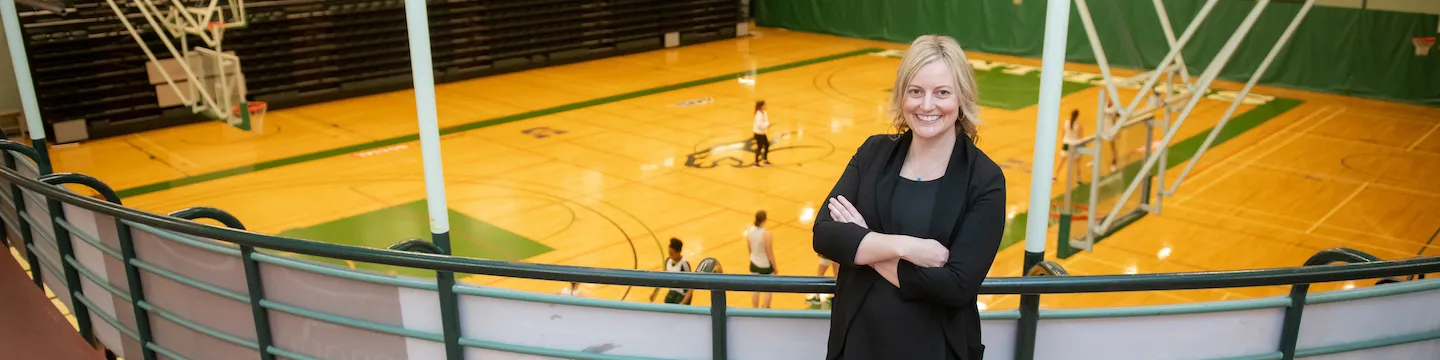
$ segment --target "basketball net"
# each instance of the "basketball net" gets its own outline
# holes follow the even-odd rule
[[[1434,37],[1416,37],[1411,39],[1415,47],[1417,56],[1427,56],[1431,49],[1434,45],[1436,38]]]

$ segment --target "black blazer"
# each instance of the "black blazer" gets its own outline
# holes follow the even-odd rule
[[[897,333],[885,335],[898,337],[941,336],[966,360],[980,360],[983,355],[977,299],[978,289],[994,261],[1004,228],[1005,216],[1005,179],[1000,167],[976,147],[971,139],[963,135],[958,137],[946,172],[941,181],[929,231],[923,237],[943,242],[951,249],[948,263],[944,267],[922,268],[901,259],[898,269],[901,299],[912,301],[930,301],[948,306],[943,334],[919,333]],[[911,132],[907,132],[897,138],[892,135],[873,135],[860,146],[826,200],[842,195],[855,206],[871,229],[866,229],[854,224],[835,222],[829,214],[828,204],[822,205],[813,228],[813,247],[816,252],[840,264],[832,314],[827,359],[835,359],[841,351],[850,325],[872,285],[885,281],[872,267],[855,265],[854,261],[860,242],[871,231],[885,233],[894,221],[890,218],[891,198],[912,138]],[[893,359],[914,359],[913,354],[890,354]]]

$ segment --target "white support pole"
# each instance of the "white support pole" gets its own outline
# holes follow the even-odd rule
[[[1153,0],[1154,5],[1164,34],[1168,43],[1173,51],[1177,47],[1177,43],[1171,22],[1168,18],[1168,12],[1162,0]],[[1190,85],[1190,79],[1188,75],[1188,69],[1183,59],[1183,55],[1178,55],[1175,61],[1179,68],[1182,80],[1186,85]]]
[[[223,109],[219,109],[213,97],[203,86],[193,86],[199,79],[190,67],[189,62],[182,52],[176,50],[166,33],[156,30],[155,32],[160,38],[172,56],[182,64],[181,68],[192,85],[191,89],[198,92],[204,105],[219,116],[224,117]],[[138,44],[143,51],[151,61],[158,63],[159,61],[146,43],[129,21],[127,16],[113,0],[107,0],[107,2]],[[146,2],[136,3],[153,30],[165,28],[156,22],[155,16],[158,16],[158,9],[154,10],[155,14],[154,17]],[[167,84],[189,105],[193,105],[193,99],[189,99],[183,94],[170,76],[168,71],[159,71]]]
[[[187,6],[179,0],[170,0],[172,8],[178,19],[177,25],[180,25],[182,33],[186,27],[199,27],[203,28],[203,23],[199,20],[195,19],[193,14],[191,14]],[[213,7],[215,0],[211,0],[211,6]],[[152,4],[150,5],[156,9],[159,7]],[[204,39],[203,35],[197,34]],[[147,3],[150,1],[142,1]]]
[[[38,108],[38,102],[24,41],[17,10],[14,1],[6,0],[0,0],[0,19],[3,23],[5,35],[17,82],[23,113],[32,144],[32,148],[38,151],[41,156],[39,167],[42,175],[49,173],[51,168],[49,161],[45,130],[42,121],[42,116]]]
[[[1112,74],[1103,48],[1093,23],[1093,21],[1087,5],[1086,0],[1075,0],[1076,8],[1084,30],[1085,30],[1099,69],[1100,68],[1103,79],[1105,83],[1105,93],[1108,95],[1111,104],[1119,104],[1120,99],[1116,90],[1115,82]],[[1096,128],[1096,138],[1109,139],[1110,135],[1106,134],[1100,128]],[[1128,113],[1122,113],[1120,118],[1125,118]]]
[[[1171,195],[1175,192],[1199,160],[1209,148],[1243,101],[1263,74],[1265,74],[1274,59],[1283,48],[1300,24],[1306,17],[1315,0],[1307,0],[1267,55],[1237,96],[1219,122],[1212,130],[1198,150],[1189,160],[1185,167],[1168,190]],[[1162,181],[1161,185],[1162,189],[1165,185]]]
[[[417,110],[425,186],[427,199],[430,229],[433,234],[448,234],[449,230],[448,215],[441,152],[433,69],[426,6],[424,0],[405,0],[415,97]],[[450,249],[447,243],[442,249],[448,254]]]
[[[1030,260],[1043,261],[1049,217],[1048,212],[1054,168],[1056,140],[1058,135],[1059,113],[1069,15],[1069,0],[1048,0],[1042,57],[1042,63],[1034,153],[1032,160],[1031,185],[1025,240],[1026,267],[1033,266]]]
[[[1243,21],[1235,33],[1229,38],[1216,57],[1208,66],[1196,85],[1196,89],[1207,89],[1211,83],[1232,57],[1239,45],[1251,29],[1262,12],[1269,4],[1270,0],[1258,0],[1255,6]],[[1101,232],[1107,231],[1114,222],[1120,210],[1123,206],[1134,193],[1141,181],[1136,181],[1130,183],[1120,199],[1107,214],[1099,228]],[[1180,116],[1162,139],[1162,143],[1169,145],[1177,131],[1192,112],[1194,108],[1203,97],[1198,94],[1193,94]],[[1153,169],[1160,157],[1152,156],[1146,160],[1136,177],[1138,179],[1147,177]]]
[[[1101,88],[1101,96],[1097,97],[1096,134],[1087,144],[1091,155],[1091,165],[1090,194],[1086,209],[1087,213],[1085,242],[1087,247],[1093,247],[1095,238],[1094,234],[1099,233],[1097,219],[1093,214],[1095,209],[1098,209],[1098,190],[1102,183],[1101,168],[1103,160],[1103,142],[1099,136],[1104,128],[1106,114],[1104,110],[1106,106],[1106,90]]]
[[[1164,85],[1164,90],[1161,95],[1162,111],[1162,116],[1158,124],[1159,129],[1163,133],[1168,132],[1171,114],[1171,108],[1169,104],[1175,81],[1175,77],[1173,73],[1167,73]],[[1165,176],[1166,168],[1162,162],[1160,169],[1156,173],[1157,178],[1156,182],[1152,213],[1159,215],[1163,213],[1163,200],[1167,193],[1165,189]],[[1156,155],[1161,159],[1168,159],[1167,152],[1170,144],[1166,143],[1162,143],[1159,147]]]
[[[1181,51],[1197,31],[1200,24],[1206,19],[1218,0],[1209,0],[1200,10],[1177,42],[1173,44],[1171,49],[1158,65],[1156,69],[1165,69],[1174,61],[1180,57]],[[1119,112],[1127,115],[1133,112],[1143,98],[1153,87],[1158,78],[1159,71],[1149,73],[1145,82],[1127,107]],[[1198,94],[1197,97],[1203,95],[1203,89],[1208,88],[1208,82],[1203,86],[1199,86],[1191,92]],[[1122,129],[1117,127],[1103,137],[1107,139],[1111,138]],[[1117,101],[1116,106],[1121,106]]]

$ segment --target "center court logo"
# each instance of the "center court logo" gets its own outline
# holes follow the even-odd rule
[[[707,169],[724,166],[739,168],[754,166],[757,147],[755,140],[750,137],[741,137],[737,135],[710,139],[700,142],[686,158],[685,167]],[[768,159],[776,166],[798,165],[822,159],[834,152],[834,145],[826,139],[801,131],[772,133]]]

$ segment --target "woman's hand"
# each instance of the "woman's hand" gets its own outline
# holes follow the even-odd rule
[[[949,249],[935,240],[925,239],[902,235],[889,235],[894,239],[895,253],[900,255],[900,258],[922,267],[939,267],[945,265],[949,257]],[[828,205],[832,218],[838,222],[855,224],[867,229],[869,229],[863,217],[855,206],[842,196],[838,196],[829,200]]]
[[[827,203],[833,219],[838,222],[845,223],[851,223],[867,229],[869,228],[863,217],[855,207],[842,196],[837,196]]]
[[[949,260],[949,249],[935,240],[904,236],[898,246],[900,247],[898,252],[903,259],[921,267],[937,267],[944,266]]]

